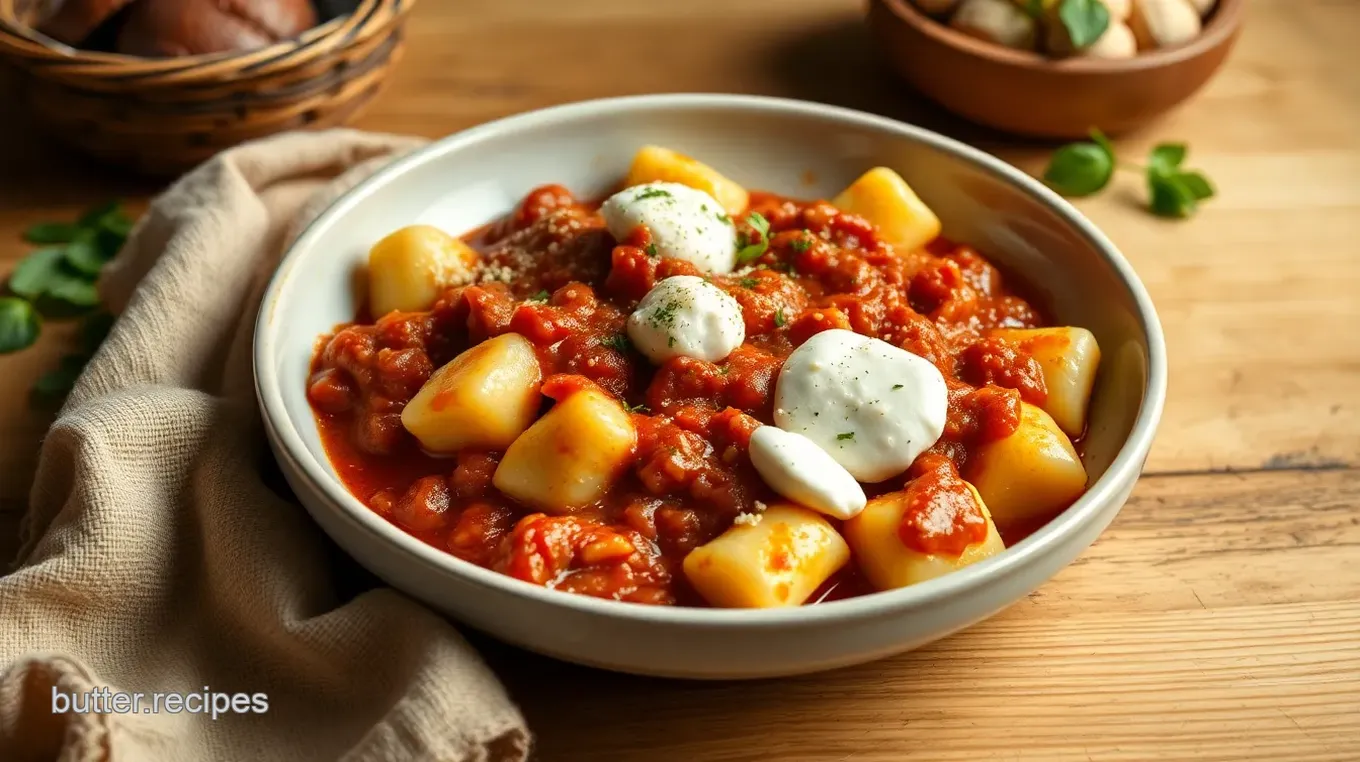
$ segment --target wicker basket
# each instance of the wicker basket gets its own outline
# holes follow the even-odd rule
[[[22,98],[33,116],[48,132],[100,160],[151,175],[179,174],[221,150],[244,141],[292,129],[333,127],[354,119],[376,95],[402,50],[402,26],[414,0],[360,0],[354,13],[325,22],[295,39],[246,53],[154,59],[76,50],[46,38],[26,25],[34,13],[34,0],[0,0],[0,60],[18,68]]]

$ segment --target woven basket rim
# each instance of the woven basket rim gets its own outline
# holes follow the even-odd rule
[[[361,0],[353,12],[330,20],[304,31],[298,36],[253,50],[160,58],[78,49],[57,41],[20,22],[15,15],[13,0],[0,0],[0,56],[10,56],[113,71],[132,65],[137,65],[139,75],[154,75],[181,73],[211,65],[224,65],[248,68],[282,57],[315,44],[344,36],[354,36],[355,31],[377,12],[388,10],[399,19],[408,12],[417,0]]]

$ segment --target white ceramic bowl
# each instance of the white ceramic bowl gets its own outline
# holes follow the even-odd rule
[[[387,167],[337,201],[300,236],[278,269],[260,307],[254,350],[257,391],[272,446],[292,488],[321,527],[350,554],[390,584],[459,620],[525,648],[574,662],[640,674],[702,678],[744,678],[804,673],[862,662],[920,646],[988,617],[1032,591],[1087,548],[1118,512],[1137,480],[1162,410],[1166,381],[1164,342],[1154,308],[1130,266],[1108,239],[1070,205],[1026,175],[991,156],[931,132],[880,117],[812,103],[729,95],[662,95],[592,101],[523,114],[452,135]],[[417,541],[373,513],[344,488],[326,457],[304,392],[315,338],[354,317],[356,304],[350,285],[371,244],[397,227],[422,221],[461,233],[505,213],[533,186],[555,181],[585,196],[604,193],[622,179],[634,150],[647,142],[665,145],[698,157],[746,186],[801,197],[829,197],[866,169],[882,164],[898,170],[942,219],[947,236],[974,245],[1024,281],[1056,321],[1092,329],[1104,351],[1085,450],[1092,483],[1087,493],[1054,521],[1003,553],[956,573],[908,588],[807,607],[776,610],[729,610],[657,607],[607,601],[549,590],[472,565]]]

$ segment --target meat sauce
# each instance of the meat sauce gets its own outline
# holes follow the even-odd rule
[[[909,486],[910,507],[898,533],[909,548],[955,551],[979,539],[983,518],[964,494],[968,460],[979,444],[1011,434],[1020,422],[1020,402],[1043,403],[1046,392],[1039,366],[1025,350],[987,337],[989,329],[1038,327],[1043,318],[979,252],[940,238],[918,252],[894,252],[867,221],[821,202],[803,202],[756,192],[750,206],[771,222],[767,251],[736,274],[708,277],[738,301],[744,314],[747,342],[718,364],[681,356],[655,368],[629,346],[624,329],[627,315],[658,280],[677,275],[702,275],[687,261],[657,258],[643,227],[622,243],[608,235],[594,203],[580,201],[559,185],[531,191],[511,216],[466,236],[483,257],[478,283],[447,289],[429,311],[360,318],[319,342],[308,390],[329,456],[346,487],[379,514],[414,537],[468,561],[524,580],[573,592],[642,603],[703,605],[686,583],[680,565],[687,553],[726,530],[737,516],[778,500],[751,467],[745,451],[754,428],[771,422],[775,380],[785,357],[816,332],[838,327],[879,338],[927,359],[938,367],[950,387],[948,421],[943,437],[905,475],[868,488],[871,496]],[[548,516],[518,505],[491,485],[500,452],[463,451],[452,457],[427,456],[400,423],[401,409],[436,369],[473,344],[507,332],[517,332],[532,342],[544,373],[544,408],[581,385],[597,385],[629,407],[638,435],[633,465],[602,501],[567,515]],[[869,592],[851,564],[809,599],[813,602]]]

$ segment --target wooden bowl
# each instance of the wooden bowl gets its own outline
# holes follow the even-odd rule
[[[1077,59],[1055,60],[1033,52],[1010,49],[965,35],[922,13],[910,0],[869,0],[868,21],[878,43],[897,72],[923,94],[964,118],[1008,132],[1047,138],[1084,138],[1094,126],[1112,135],[1135,128],[1167,112],[1199,90],[1224,62],[1241,29],[1245,0],[1220,0],[1199,36],[1185,45],[1142,53],[1128,60]]]
[[[316,129],[341,125],[356,117],[376,95],[402,49],[402,26],[415,0],[357,0],[354,12],[329,20],[293,39],[248,52],[165,58],[144,58],[74,49],[44,36],[29,26],[35,16],[35,0],[0,0],[0,63],[12,64],[20,73],[20,95],[31,114],[52,135],[99,160],[150,175],[176,175],[237,143],[292,129]]]

